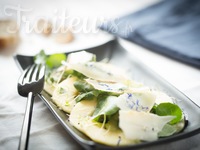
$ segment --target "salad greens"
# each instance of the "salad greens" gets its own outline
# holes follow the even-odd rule
[[[42,51],[41,49],[40,53],[37,54],[34,58],[34,62],[37,64],[46,64],[47,67],[51,69],[53,68],[57,68],[57,67],[61,66],[61,62],[66,60],[67,58],[65,54],[61,53],[53,54],[49,56],[46,55],[43,49]]]
[[[75,99],[76,102],[80,102],[80,101],[85,99],[89,100],[93,100],[94,99],[98,96],[99,92],[97,91],[90,91],[88,92],[79,94]]]
[[[93,86],[82,80],[79,80],[74,83],[74,87],[80,92],[88,92],[94,90]]]
[[[47,57],[46,61],[46,65],[50,67],[50,68],[54,68],[55,66],[55,68],[60,66],[62,61],[65,61],[66,59],[66,55],[64,54],[52,54],[54,55],[49,55],[51,56]]]
[[[97,100],[97,102],[98,100],[97,105],[92,117],[93,119],[94,120],[98,122],[104,122],[104,120],[107,120],[109,116],[110,116],[116,113],[119,109],[116,104],[117,98],[116,96],[110,96],[107,94],[102,94],[98,96]]]
[[[38,54],[34,56],[34,62],[37,64],[45,64],[46,62],[47,57],[49,57],[45,54],[44,50],[41,50]]]
[[[169,115],[176,116],[170,123],[171,124],[175,124],[181,121],[182,117],[182,111],[178,105],[170,103],[162,103],[157,106],[155,111],[157,115],[161,116],[165,116]]]
[[[177,131],[176,127],[169,124],[165,124],[162,130],[162,132],[161,130],[158,134],[159,137],[166,137],[172,135],[177,132]]]

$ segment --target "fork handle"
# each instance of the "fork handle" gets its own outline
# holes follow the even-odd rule
[[[19,144],[18,150],[27,150],[28,148],[29,135],[31,124],[32,113],[33,107],[34,96],[32,92],[31,91],[28,95],[27,103],[26,108],[24,119],[22,128],[21,133]]]

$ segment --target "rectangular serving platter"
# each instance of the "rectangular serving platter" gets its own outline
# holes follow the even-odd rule
[[[84,50],[94,53],[97,57],[97,61],[104,60],[102,59],[108,58],[109,62],[122,68],[126,70],[129,75],[135,80],[143,83],[146,85],[162,91],[175,98],[177,103],[181,108],[186,116],[187,124],[186,128],[181,133],[168,137],[164,138],[160,138],[159,140],[151,142],[145,142],[137,145],[119,146],[114,147],[112,146],[108,146],[101,144],[95,142],[76,129],[69,123],[67,114],[61,110],[57,108],[51,100],[51,97],[44,91],[38,95],[45,103],[52,113],[66,130],[83,148],[88,149],[101,149],[105,150],[118,149],[122,150],[135,149],[166,149],[166,144],[170,145],[177,148],[182,144],[184,144],[183,140],[187,138],[195,135],[200,133],[200,107],[191,100],[177,89],[158,75],[148,68],[133,56],[121,46],[117,39],[108,42],[102,45]],[[24,69],[29,65],[33,64],[33,57],[31,56],[15,55],[14,58],[19,68]],[[81,51],[80,49],[76,51]]]

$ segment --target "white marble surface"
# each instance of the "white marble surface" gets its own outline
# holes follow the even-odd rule
[[[3,10],[8,6],[17,6],[19,5],[24,8],[30,8],[34,10],[27,16],[33,17],[39,15],[43,15],[48,16],[55,9],[62,10],[66,9],[71,16],[77,16],[82,18],[87,17],[93,20],[96,16],[101,17],[110,18],[124,15],[130,12],[135,11],[147,6],[156,1],[142,0],[100,0],[87,0],[83,1],[73,0],[63,0],[59,1],[47,0],[42,1],[36,0],[32,1],[18,0],[0,0],[0,18],[7,18]],[[17,149],[18,143],[26,102],[26,98],[20,97],[17,92],[17,83],[20,73],[15,63],[12,55],[6,56],[0,54],[0,132],[0,150],[13,150]],[[165,79],[185,94],[196,103],[200,106],[200,70],[151,52],[139,46],[121,39],[121,44],[135,57],[136,57],[146,65]],[[53,150],[57,149],[61,150],[68,149],[82,149],[68,134],[57,121],[43,102],[36,98],[34,105],[32,125],[31,128],[31,134],[29,148],[34,150],[39,149],[44,149]],[[181,143],[188,143],[182,146],[180,144],[178,148],[185,149],[199,149],[200,147],[198,143],[199,135],[197,135],[194,140],[189,138]],[[23,38],[31,35],[22,32]],[[91,33],[91,34],[95,39],[95,34]],[[26,51],[33,51],[31,48]],[[20,50],[16,50],[17,54]],[[176,149],[176,147],[172,147],[172,149]],[[22,42],[26,41],[24,38]],[[89,39],[88,42],[93,39]]]

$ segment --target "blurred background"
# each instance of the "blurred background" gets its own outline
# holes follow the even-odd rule
[[[0,18],[3,25],[5,20],[10,19],[14,20],[18,28],[7,43],[10,41],[18,41],[13,43],[17,45],[15,48],[9,48],[12,50],[2,50],[6,48],[1,48],[1,54],[6,53],[28,55],[34,55],[43,49],[48,53],[65,52],[97,46],[102,44],[116,37],[123,37],[123,28],[127,36],[130,33],[128,41],[120,38],[119,40],[121,44],[142,62],[175,86],[182,91],[195,99],[200,98],[196,95],[190,94],[187,89],[190,88],[195,89],[200,83],[199,66],[195,68],[181,62],[151,51],[155,46],[151,46],[152,43],[157,42],[157,45],[164,41],[169,41],[172,43],[156,48],[159,50],[166,51],[165,48],[175,45],[184,47],[193,46],[193,48],[198,49],[198,45],[193,43],[198,43],[198,36],[193,38],[194,33],[199,34],[193,30],[193,26],[180,26],[185,22],[192,22],[190,18],[193,11],[196,12],[196,18],[198,18],[198,12],[200,5],[198,1],[180,0],[175,1],[171,0],[166,1],[154,0],[100,0],[56,0],[45,0],[41,1],[37,0],[32,1],[26,0],[1,0],[0,5]],[[116,27],[118,32],[113,32],[108,29],[100,30],[98,27],[105,23],[109,22],[111,20],[115,20],[108,25]],[[182,41],[178,41],[182,44],[176,44],[176,37],[172,34],[177,31]],[[199,65],[199,62],[200,52],[199,51],[193,54]],[[186,58],[178,53],[172,51],[171,56],[181,56],[178,58]],[[143,38],[143,43],[137,41],[137,37]],[[186,41],[184,37],[189,37],[191,44]],[[134,25],[142,27],[135,31]],[[178,7],[171,10],[174,4],[178,5]],[[124,27],[123,22],[127,22],[128,26]],[[150,40],[150,47],[144,45],[149,42]],[[183,21],[177,21],[180,17]],[[197,23],[195,29],[199,29]],[[155,21],[157,16],[161,17]],[[188,49],[189,53],[193,49]],[[148,9],[149,5],[153,8]],[[159,34],[150,34],[153,32]],[[176,17],[172,17],[175,13]],[[146,26],[142,25],[146,22]],[[175,37],[170,41],[171,37]],[[178,80],[181,76],[182,80]],[[160,7],[160,2],[163,3]],[[166,13],[168,16],[164,17]],[[190,36],[187,34],[191,32]],[[183,9],[187,7],[189,9]],[[177,19],[177,13],[179,17]],[[17,37],[15,34],[17,31]],[[187,35],[184,35],[186,31]],[[187,83],[182,81],[188,81]],[[139,11],[141,12],[134,14]],[[8,26],[5,27],[7,30]]]
[[[119,17],[148,6],[156,2],[156,0],[133,0],[135,1],[127,0],[123,1],[117,0],[118,1],[111,0],[107,1],[89,0],[79,1],[81,0],[60,0],[56,1],[52,0],[37,1],[18,0],[14,1],[10,0],[2,0],[0,7],[0,19],[14,19],[19,27],[19,33],[21,40],[17,48],[17,53],[21,53],[24,55],[33,55],[37,53],[40,49],[46,49],[47,53],[67,51],[79,49],[83,49],[89,47],[99,45],[106,42],[113,38],[107,34],[106,35],[97,28],[102,23],[114,18],[119,18]],[[69,28],[69,32],[59,35],[59,29],[64,27],[67,31]],[[48,30],[46,34],[41,35],[41,30]],[[49,36],[48,32],[53,33]],[[40,24],[38,27],[38,22]],[[42,19],[43,25],[41,22]]]

